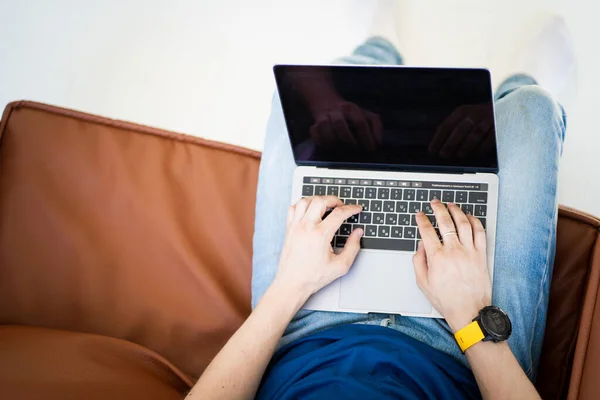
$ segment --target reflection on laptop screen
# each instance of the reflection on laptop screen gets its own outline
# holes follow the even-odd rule
[[[418,167],[442,169],[498,170],[492,93],[489,72],[484,69],[468,69],[342,66],[297,66],[277,65],[274,69],[280,97],[295,158],[299,165],[351,166],[357,164],[386,168],[393,167]]]

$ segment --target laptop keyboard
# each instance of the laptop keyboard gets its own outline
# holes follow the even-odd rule
[[[436,219],[430,204],[431,199],[440,199],[443,203],[454,202],[466,213],[476,216],[486,228],[488,192],[488,184],[481,183],[379,180],[375,179],[349,179],[318,177],[304,177],[302,196],[333,195],[338,197],[346,204],[359,204],[363,206],[363,212],[348,219],[341,225],[332,242],[332,247],[343,247],[350,233],[357,228],[362,228],[364,233],[361,243],[361,248],[404,251],[415,251],[418,242],[421,238],[416,224],[416,213],[423,210],[438,232]]]

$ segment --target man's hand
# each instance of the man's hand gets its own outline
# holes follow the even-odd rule
[[[371,152],[376,150],[382,142],[382,124],[378,115],[365,109],[362,109],[354,103],[343,100],[340,101],[327,103],[323,106],[315,107],[312,110],[315,122],[311,127],[309,132],[310,136],[318,147],[327,148],[333,148],[336,150],[342,150],[347,149],[351,150],[364,149]]]
[[[344,221],[352,215],[360,213],[363,208],[359,205],[344,205],[339,198],[331,196],[309,197],[302,199],[295,204],[289,207],[287,219],[287,231],[275,282],[300,293],[307,298],[314,293],[348,272],[360,248],[360,239],[363,233],[361,229],[354,230],[348,239],[344,248],[340,254],[335,254],[330,244],[336,232]],[[326,218],[322,219],[327,210],[334,209]]]
[[[446,235],[441,243],[429,220],[422,212],[417,214],[417,221],[422,238],[419,248],[413,258],[417,282],[420,288],[438,312],[443,315],[454,332],[469,324],[482,308],[491,303],[491,286],[486,257],[486,238],[484,228],[478,219],[470,215],[466,216],[457,205],[452,203],[448,204],[448,209],[437,199],[431,202],[436,217],[441,235],[451,232],[457,232],[457,234]]]
[[[429,146],[429,153],[445,159],[463,159],[473,155],[481,157],[485,156],[494,149],[495,141],[494,120],[493,109],[491,105],[484,104],[480,105],[464,105],[457,108],[453,113],[448,116],[438,128]]]

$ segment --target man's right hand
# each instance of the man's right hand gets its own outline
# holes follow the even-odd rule
[[[418,285],[433,306],[447,321],[454,332],[469,324],[482,308],[491,304],[491,284],[487,265],[486,250],[486,237],[484,229],[480,221],[471,215],[465,215],[456,204],[448,203],[448,209],[437,199],[431,202],[441,235],[454,232],[458,233],[444,236],[441,242],[429,220],[422,212],[417,214],[417,222],[422,238],[413,260]]]

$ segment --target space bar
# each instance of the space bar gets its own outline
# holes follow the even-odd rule
[[[415,242],[414,240],[394,239],[368,238],[364,237],[361,240],[361,248],[368,249],[390,250],[403,251],[414,251]]]

